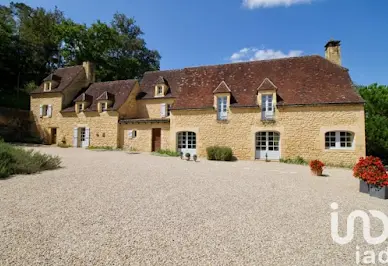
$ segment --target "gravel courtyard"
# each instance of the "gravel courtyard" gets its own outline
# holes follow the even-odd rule
[[[356,227],[356,237],[352,243],[343,246],[333,243],[330,232],[330,203],[335,202],[339,203],[340,231],[344,236],[347,215],[354,210],[380,210],[388,214],[388,202],[358,193],[358,181],[353,178],[350,170],[340,169],[326,169],[327,177],[312,177],[308,167],[284,164],[246,161],[230,162],[214,162],[203,160],[196,163],[173,158],[113,151],[100,152],[69,148],[38,147],[40,151],[60,155],[63,159],[63,169],[27,176],[15,176],[0,182],[0,265],[176,265],[356,265],[356,244],[360,247],[361,254],[367,250],[386,250],[388,245],[368,246],[363,242],[360,223]],[[372,221],[372,236],[380,235],[382,227],[381,223]]]

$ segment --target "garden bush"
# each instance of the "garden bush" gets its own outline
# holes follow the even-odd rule
[[[181,153],[170,150],[166,149],[165,150],[161,149],[155,152],[155,153],[159,155],[169,156],[174,157],[178,157],[181,155],[179,154]]]
[[[46,170],[50,170],[59,168],[61,163],[61,159],[57,156],[48,155],[35,151],[22,149],[0,141],[0,177],[4,178],[14,174],[31,174]]]
[[[233,153],[231,148],[230,147],[216,146],[211,146],[206,149],[207,153],[207,158],[208,160],[225,161],[231,161],[233,158]]]
[[[302,165],[306,165],[308,164],[306,160],[300,156],[298,156],[294,158],[281,158],[280,161],[281,163],[294,164]]]

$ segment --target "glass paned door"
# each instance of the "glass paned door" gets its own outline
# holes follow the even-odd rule
[[[256,159],[273,159],[277,160],[280,159],[280,134],[276,132],[260,132],[256,133]]]
[[[177,145],[178,147],[178,152],[183,152],[183,154],[189,153],[192,155],[196,154],[196,133],[192,132],[182,132],[178,133]]]

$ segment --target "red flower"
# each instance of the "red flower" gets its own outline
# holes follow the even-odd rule
[[[353,167],[353,173],[354,177],[361,179],[370,184],[383,187],[384,186],[388,186],[388,176],[386,172],[385,168],[381,160],[378,157],[368,156],[364,158],[360,158],[358,163]]]
[[[322,171],[323,167],[325,166],[324,163],[318,160],[314,160],[310,161],[309,165],[311,170],[314,171]]]

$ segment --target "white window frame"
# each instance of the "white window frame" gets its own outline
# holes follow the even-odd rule
[[[48,110],[49,106],[47,105],[42,105],[42,117],[48,117]]]
[[[157,95],[163,95],[163,86],[157,86]]]
[[[223,121],[228,119],[227,104],[227,96],[218,96],[217,99],[217,120],[219,120]]]
[[[325,150],[354,150],[355,145],[354,142],[355,133],[348,131],[328,131],[330,132],[326,132],[324,138]],[[349,148],[348,144],[352,144]]]
[[[262,109],[261,107],[262,115],[262,119],[265,120],[270,120],[274,118],[274,111],[273,98],[273,94],[262,94],[261,97],[261,101]]]
[[[79,112],[83,112],[84,110],[84,104],[83,103],[79,103],[78,106],[78,110]]]
[[[106,112],[108,109],[108,103],[104,102],[102,103],[101,104],[101,112]]]

